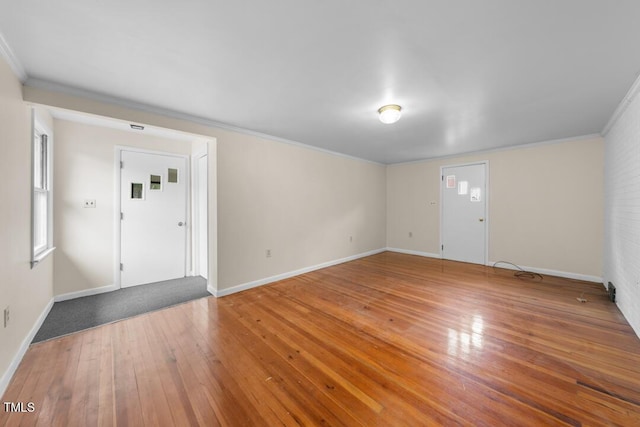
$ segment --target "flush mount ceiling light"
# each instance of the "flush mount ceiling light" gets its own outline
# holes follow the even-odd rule
[[[394,104],[391,104],[380,107],[378,110],[380,122],[387,124],[391,124],[396,122],[400,119],[401,115],[401,106]]]

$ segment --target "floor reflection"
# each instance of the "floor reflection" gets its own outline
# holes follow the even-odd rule
[[[451,356],[469,356],[473,350],[482,350],[483,344],[483,337],[484,323],[482,315],[477,314],[472,317],[470,324],[464,325],[460,330],[448,329],[448,354]]]

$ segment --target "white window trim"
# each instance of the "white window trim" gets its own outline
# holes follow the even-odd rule
[[[53,138],[53,132],[38,119],[34,108],[32,111],[32,129],[30,145],[31,147],[31,245],[31,268],[33,268],[55,250],[53,243],[53,151],[54,147]],[[35,245],[35,193],[44,191],[35,187],[35,169],[34,142],[36,133],[47,135],[47,188],[47,207],[47,232],[46,243],[36,248]]]

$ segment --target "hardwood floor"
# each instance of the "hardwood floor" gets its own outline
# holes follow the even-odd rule
[[[34,402],[34,413],[8,413],[0,407],[0,425],[86,426],[97,425],[227,425],[231,426],[322,425],[374,426],[469,425],[479,426],[640,425],[640,342],[615,305],[609,302],[602,285],[545,276],[543,281],[516,279],[511,271],[387,252],[218,299],[207,298],[31,346],[3,398],[3,402]],[[587,304],[575,300],[584,292]]]

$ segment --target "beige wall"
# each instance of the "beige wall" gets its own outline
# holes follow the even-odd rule
[[[209,196],[218,191],[218,290],[223,289],[385,246],[439,254],[439,166],[481,160],[490,160],[490,261],[506,260],[531,267],[594,277],[601,277],[603,144],[601,138],[546,144],[469,156],[386,167],[332,155],[250,135],[41,89],[24,87],[25,100],[126,120],[130,120],[217,138],[218,157],[211,166],[217,169],[218,186],[210,185]],[[268,260],[264,255],[266,249],[272,249],[273,256]],[[318,235],[313,235],[323,226],[330,227]],[[345,244],[352,232],[355,243]]]
[[[439,253],[439,166],[482,160],[490,160],[490,261],[506,260],[532,267],[592,276],[601,276],[603,143],[600,138],[543,145],[405,165],[384,166],[346,158],[254,136],[72,96],[26,87],[23,94],[27,101],[210,136],[219,142],[211,146],[209,198],[219,203],[211,212],[210,242],[218,248],[210,251],[210,264],[218,263],[218,291],[239,285],[388,246],[430,253]],[[175,149],[151,137],[127,142],[121,132],[56,120],[54,128],[55,154],[55,215],[56,219],[55,294],[79,291],[112,284],[113,240],[113,145],[120,144],[167,150]],[[53,295],[53,259],[49,257],[32,271],[29,267],[30,227],[30,110],[21,100],[20,83],[0,60],[0,167],[12,184],[0,186],[0,234],[0,309],[10,304],[13,322],[8,329],[0,329],[0,369],[3,381],[18,350]],[[83,198],[97,199],[97,209],[81,208]],[[176,152],[190,153],[191,144],[186,144]],[[272,249],[272,258],[266,258],[265,249]]]
[[[49,256],[33,269],[30,268],[31,228],[30,222],[31,166],[31,109],[22,102],[21,85],[4,60],[0,58],[0,168],[4,182],[0,186],[0,395],[8,382],[12,365],[22,346],[52,297],[52,272],[53,258]],[[11,321],[8,327],[4,328],[1,320],[3,309],[10,305]]]
[[[389,247],[435,254],[439,254],[440,218],[440,167],[482,160],[489,160],[489,262],[504,260],[525,266],[598,278],[602,276],[603,212],[603,142],[600,137],[537,145],[522,148],[491,152],[476,155],[389,166],[387,172],[387,238]],[[414,237],[407,237],[410,230]]]
[[[217,228],[209,227],[210,245],[217,245],[217,251],[209,250],[210,266],[218,265],[217,290],[221,291],[240,285],[385,247],[386,243],[386,166],[347,158],[255,136],[73,96],[25,86],[24,97],[31,102],[147,124],[215,138],[217,156],[209,156],[209,200],[218,200],[217,212],[210,208],[210,223],[217,223]],[[266,259],[265,250],[272,249],[272,258]]]
[[[385,247],[385,211],[385,166],[342,157],[300,147],[238,134],[228,134],[218,140],[218,229],[220,290],[233,286]],[[266,258],[266,249],[271,249],[272,257]]]
[[[54,296],[113,285],[115,281],[114,274],[114,218],[115,176],[114,166],[115,146],[119,145],[182,154],[191,154],[191,143],[172,140],[136,132],[131,132],[55,119],[55,141],[54,166],[55,170],[54,239],[57,248],[54,265]],[[84,199],[96,199],[96,208],[83,208]]]

